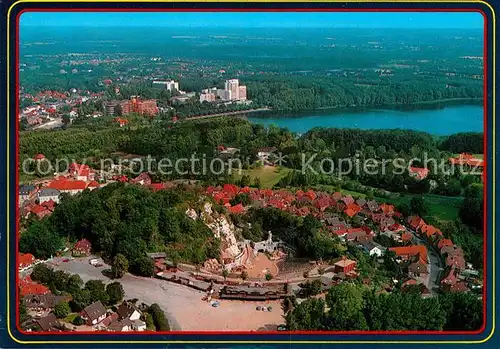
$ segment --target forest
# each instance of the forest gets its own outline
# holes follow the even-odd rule
[[[174,173],[161,175],[157,172],[159,159],[170,159],[189,158],[194,154],[205,154],[208,160],[217,156],[216,148],[220,145],[236,147],[240,149],[239,155],[244,169],[256,166],[258,149],[271,146],[280,149],[287,157],[286,167],[292,170],[278,182],[277,187],[312,187],[323,185],[340,188],[383,198],[394,192],[424,195],[428,193],[464,198],[459,214],[462,223],[444,226],[444,222],[432,222],[460,242],[466,253],[467,258],[473,260],[475,265],[480,265],[482,249],[482,224],[483,210],[482,185],[480,176],[445,171],[452,170],[447,159],[453,155],[450,144],[461,146],[460,150],[474,152],[477,148],[481,134],[458,134],[443,138],[437,138],[425,133],[407,130],[366,131],[355,129],[314,129],[299,137],[284,129],[254,125],[242,119],[226,117],[170,124],[168,121],[122,128],[114,127],[104,127],[96,132],[83,126],[60,131],[22,133],[20,141],[21,159],[30,158],[39,153],[43,153],[50,159],[71,157],[77,152],[77,161],[85,160],[90,166],[98,168],[98,158],[117,157],[113,153],[119,151],[140,156],[150,155],[157,160],[152,162],[153,180],[160,181],[184,178],[201,180],[201,184],[213,185],[234,182],[230,174],[215,175],[210,172],[194,174],[188,163],[184,166],[187,174]],[[401,158],[407,160],[413,158],[433,157],[443,163],[444,171],[433,173],[433,163],[428,164],[431,171],[428,178],[419,181],[409,175],[408,171],[393,175],[390,165],[384,173],[371,174],[351,172],[339,178],[334,171],[327,174],[317,174],[312,171],[301,172],[302,165],[301,154],[315,157],[310,166],[314,169],[330,170],[321,163],[324,158],[335,160],[349,158],[361,160],[372,158],[378,160]],[[53,252],[54,245],[44,246],[43,241],[36,241],[39,232],[55,235],[54,228],[43,221],[34,225],[27,233],[35,242],[21,241],[25,251],[35,250],[38,254],[49,255]],[[137,250],[140,254],[153,247],[155,242],[163,240],[170,247],[177,243],[181,246],[185,241],[178,242],[176,234],[162,237],[150,230],[146,239],[149,243]],[[80,220],[68,222],[70,227],[77,226],[80,232],[70,238],[82,237],[90,218],[84,225],[83,215],[74,215]],[[96,235],[91,241],[115,246],[117,254],[124,248],[118,241],[101,240]],[[84,201],[96,211],[99,207],[91,204],[90,198],[105,198],[107,194],[84,194]],[[195,242],[196,248],[201,248],[200,256],[214,255],[210,246],[200,247],[200,242]],[[179,259],[193,259],[194,251],[183,250]],[[115,225],[108,227],[113,220],[105,221],[101,230],[118,229]],[[132,267],[139,256],[125,253]],[[61,210],[65,210],[73,199],[68,199]],[[81,205],[76,205],[74,212],[79,212]],[[416,160],[414,167],[423,165]],[[244,185],[255,185],[249,181]],[[31,234],[34,229],[37,233]]]
[[[108,185],[100,190],[84,192],[76,196],[65,196],[52,215],[43,219],[30,222],[27,229],[21,236],[19,248],[21,252],[34,254],[37,258],[45,259],[53,255],[67,243],[86,238],[91,242],[94,251],[101,254],[102,258],[110,264],[113,264],[113,259],[119,254],[124,256],[131,272],[141,275],[152,276],[151,260],[145,256],[147,252],[166,252],[176,261],[186,261],[194,263],[201,263],[208,259],[219,257],[219,240],[214,238],[209,228],[200,221],[193,221],[184,214],[190,202],[195,207],[198,201],[199,193],[192,189],[180,189],[156,192],[136,186],[126,186],[117,183]]]
[[[389,294],[379,293],[363,285],[344,283],[329,289],[325,299],[310,298],[299,304],[293,299],[287,300],[284,304],[286,314],[285,318],[288,329],[293,330],[333,330],[337,331],[348,330],[383,330],[394,331],[403,330],[438,331],[445,330],[450,331],[463,330],[472,331],[481,329],[483,309],[482,303],[475,295],[464,293],[448,293],[430,298],[423,298],[413,286]]]

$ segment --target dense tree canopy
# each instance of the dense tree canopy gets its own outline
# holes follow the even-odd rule
[[[374,291],[363,286],[351,284],[342,284],[329,289],[325,302],[314,298],[308,299],[296,306],[285,315],[288,328],[292,330],[386,330],[394,331],[401,330],[474,330],[481,328],[482,318],[482,303],[475,295],[462,293],[456,294],[446,294],[431,298],[422,298],[420,294],[413,292],[402,292],[398,291],[388,294],[378,294]]]

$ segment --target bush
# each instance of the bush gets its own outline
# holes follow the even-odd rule
[[[72,324],[77,325],[75,326],[80,326],[84,324],[85,324],[85,320],[80,316],[77,316],[74,320],[73,318]]]
[[[163,311],[158,304],[154,303],[156,304],[152,304],[148,310],[148,312],[152,317],[157,331],[169,331],[170,329],[168,322]]]
[[[59,302],[54,308],[54,315],[58,318],[63,318],[67,316],[70,312],[71,310],[69,305],[68,302]]]
[[[107,293],[109,297],[109,301],[108,303],[109,305],[113,305],[118,303],[123,299],[125,292],[124,294],[123,286],[118,282],[114,282],[109,284],[106,286],[106,293]]]

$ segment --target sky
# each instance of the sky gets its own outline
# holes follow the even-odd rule
[[[115,12],[26,12],[21,15],[20,26],[59,26],[108,27],[227,27],[241,28],[259,27],[348,28],[435,28],[482,29],[485,21],[479,12],[433,12],[384,12],[335,12],[301,12],[268,12],[264,13],[250,12],[227,12],[223,13],[209,12],[141,12],[135,13]]]

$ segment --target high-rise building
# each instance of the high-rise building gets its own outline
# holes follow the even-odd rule
[[[247,91],[246,86],[242,85],[240,85],[239,88],[239,99],[242,100],[246,100],[247,98]]]
[[[229,79],[231,80],[226,80],[225,85],[225,90],[230,91],[231,93],[231,98],[229,99],[239,99],[239,80],[237,79]]]

